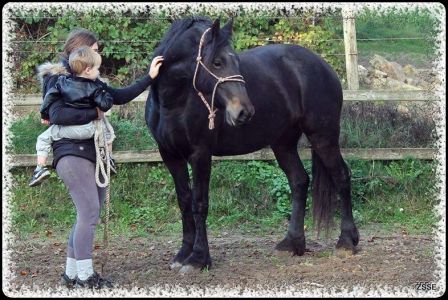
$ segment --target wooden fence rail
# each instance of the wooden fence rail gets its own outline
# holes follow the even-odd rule
[[[428,148],[390,148],[360,149],[346,148],[341,149],[344,159],[380,160],[401,160],[407,158],[411,158],[427,160],[435,159],[437,154],[437,150]],[[120,151],[114,152],[114,157],[117,163],[136,163],[163,162],[158,150],[144,150],[142,151]],[[271,149],[265,148],[258,151],[244,155],[227,156],[219,157],[213,156],[213,161],[232,160],[275,160],[275,157]],[[8,166],[15,167],[35,166],[36,162],[36,155],[32,154],[21,154],[19,155],[12,155]],[[311,153],[310,149],[299,149],[299,154],[302,159],[307,160],[311,159]],[[51,165],[52,159],[51,154],[47,163]]]
[[[343,90],[343,97],[344,101],[437,101],[438,97],[433,93],[429,91],[423,90],[397,91],[382,90]],[[39,106],[42,102],[42,94],[29,94],[27,95],[10,95],[5,99],[8,101],[12,101],[13,106]],[[145,102],[148,95],[148,91],[145,91],[130,103],[135,102]]]

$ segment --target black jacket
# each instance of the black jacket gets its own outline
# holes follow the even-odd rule
[[[96,107],[105,112],[111,108],[113,104],[113,97],[103,89],[103,85],[98,81],[94,81],[81,77],[60,75],[55,84],[52,88],[51,87],[45,95],[40,111],[42,119],[49,120],[49,107],[60,98],[62,98],[67,106],[78,108],[92,108]]]
[[[62,125],[81,125],[86,124],[98,117],[96,108],[77,108],[66,105],[63,99],[59,99],[49,106],[49,119],[51,124]],[[53,153],[53,167],[55,168],[60,158],[67,155],[73,155],[87,159],[95,163],[96,161],[96,155],[93,138],[84,140],[62,139],[52,143]],[[139,95],[153,82],[149,75],[146,75],[129,86],[124,88],[116,89],[97,79],[96,83],[101,84],[104,90],[112,96],[114,105],[120,105],[128,103]],[[61,75],[67,76],[71,74],[67,60],[63,60],[59,63],[45,63],[37,68],[39,78],[41,79],[43,96],[54,86]]]

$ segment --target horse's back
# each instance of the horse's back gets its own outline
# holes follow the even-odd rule
[[[220,131],[218,142],[215,149],[215,155],[231,155],[248,153],[274,143],[284,132],[292,129],[306,133],[314,131],[322,131],[326,126],[333,135],[339,135],[332,129],[339,128],[340,111],[342,103],[342,89],[337,75],[325,61],[308,49],[295,45],[269,45],[255,48],[239,53],[241,73],[244,77],[247,92],[255,109],[255,113],[251,121],[247,124],[238,128],[234,128],[224,124]]]
[[[281,45],[277,44],[258,47],[240,53],[240,69],[247,82],[246,88],[255,108],[266,105],[267,101],[273,101],[280,102],[288,108],[288,114],[293,118],[303,120],[303,124],[308,123],[313,124],[318,122],[317,118],[333,119],[333,123],[339,122],[340,112],[342,104],[342,89],[339,78],[331,66],[320,57],[308,49],[297,45]],[[262,85],[263,92],[259,92]]]
[[[298,45],[276,44],[258,47],[244,51],[239,54],[240,60],[240,68],[244,77],[255,78],[260,82],[265,78],[277,78],[282,79],[282,85],[294,87],[299,86],[302,92],[308,92],[308,90],[318,90],[321,94],[333,94],[342,91],[339,79],[337,75],[330,65],[319,56],[308,49]]]

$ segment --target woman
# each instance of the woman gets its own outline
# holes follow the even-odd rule
[[[95,175],[96,153],[93,138],[85,140],[63,139],[52,143],[53,155],[53,167],[68,189],[77,211],[76,221],[71,231],[68,242],[66,266],[65,271],[61,276],[61,282],[68,287],[85,287],[99,289],[105,287],[112,287],[111,283],[93,270],[92,251],[95,229],[99,219],[101,207],[105,198],[105,189],[96,185]],[[70,75],[71,71],[68,62],[68,58],[72,51],[83,46],[87,46],[98,52],[98,41],[94,33],[84,29],[77,29],[70,33],[65,43],[60,63],[46,63],[38,67],[38,76],[42,79],[43,94],[53,87],[60,75]],[[60,125],[79,125],[86,124],[95,119],[101,119],[104,113],[96,108],[88,109],[75,108],[66,106],[62,99],[53,103],[49,109],[50,123]],[[120,105],[130,102],[140,94],[151,84],[158,74],[163,58],[157,57],[152,61],[149,73],[128,87],[119,89],[115,89],[100,81],[104,88],[113,98],[113,104]]]

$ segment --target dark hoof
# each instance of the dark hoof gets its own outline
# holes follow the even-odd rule
[[[351,230],[346,231],[342,231],[336,246],[337,249],[343,249],[352,251],[352,253],[356,253],[357,251],[356,246],[358,245],[359,241],[359,233],[356,227]]]
[[[282,251],[289,252],[292,254],[290,255],[295,255],[302,256],[305,252],[305,237],[297,238],[291,238],[288,234],[283,240],[276,245],[275,250],[278,251]]]

